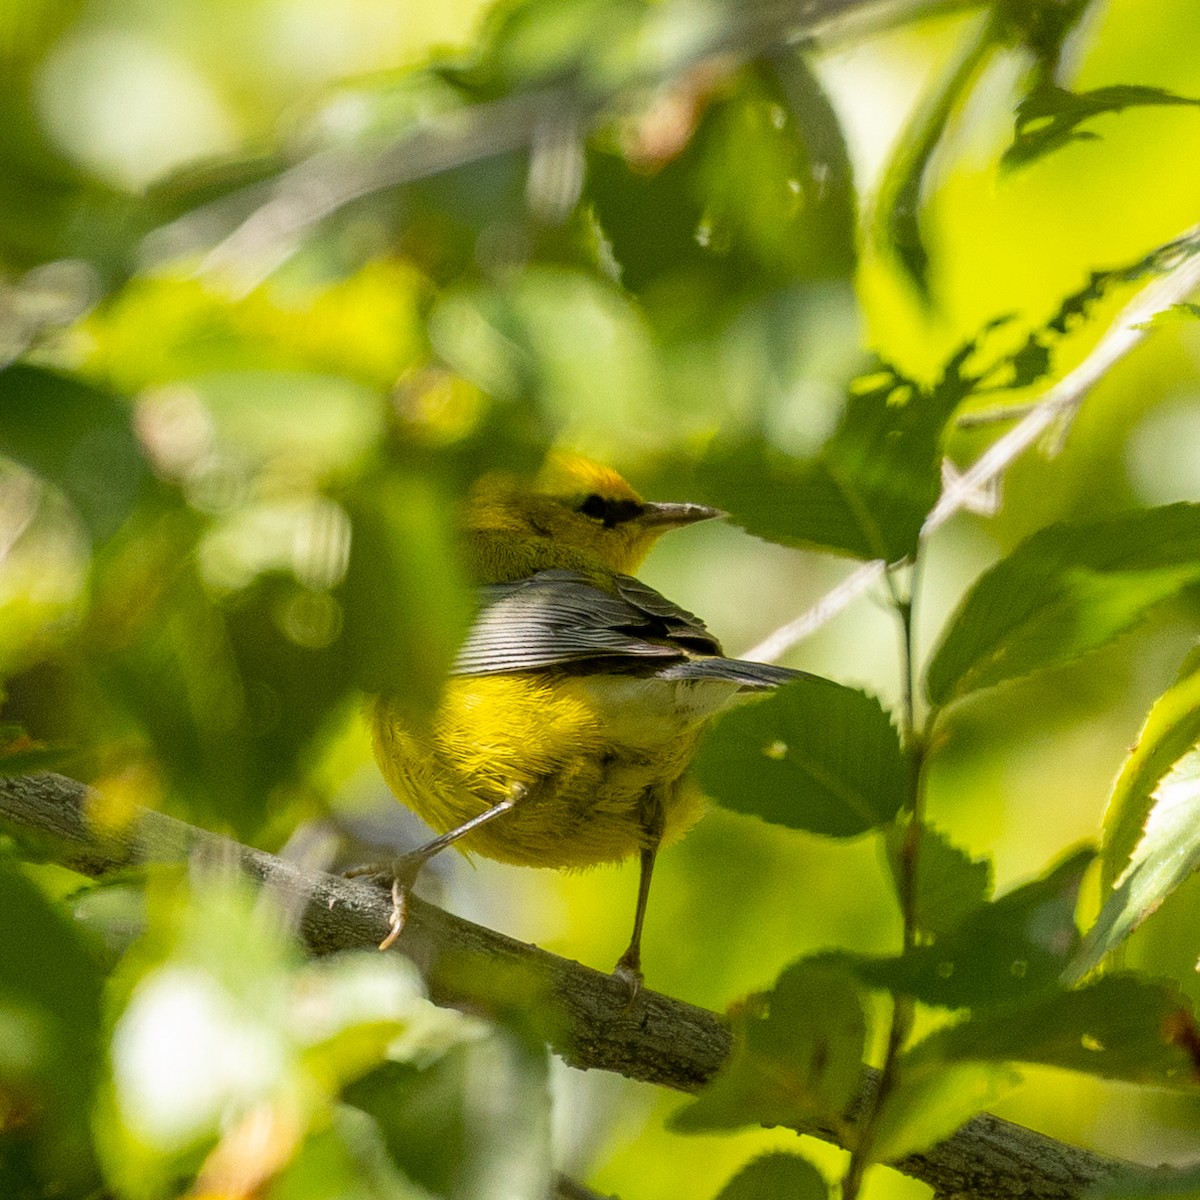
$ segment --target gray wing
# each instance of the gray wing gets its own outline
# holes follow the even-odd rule
[[[681,662],[668,665],[655,673],[659,678],[685,680],[718,680],[739,684],[743,690],[770,689],[806,676],[807,672],[775,665],[720,657],[693,657]]]
[[[616,595],[597,586],[583,572],[551,569],[517,581],[482,588],[482,608],[453,666],[454,675],[516,673],[558,668],[579,672],[605,670],[682,679],[721,679],[751,687],[771,687],[797,674],[786,669],[724,659],[720,645],[699,619],[631,576],[616,576]]]

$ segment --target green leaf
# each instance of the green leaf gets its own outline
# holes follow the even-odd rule
[[[1127,868],[1103,904],[1099,915],[1071,966],[1072,977],[1079,977],[1093,969],[1200,866],[1200,749],[1194,749],[1183,757],[1151,793],[1153,803],[1146,818],[1144,835],[1130,856]]]
[[[725,1184],[715,1200],[778,1200],[781,1196],[791,1200],[826,1200],[830,1190],[825,1179],[812,1163],[796,1155],[781,1151],[765,1153],[746,1164]]]
[[[875,1161],[888,1162],[925,1150],[946,1138],[976,1114],[989,1108],[1021,1081],[1018,1072],[1006,1064],[970,1062],[958,1064],[926,1064],[902,1068],[896,1091],[882,1112],[872,1153]]]
[[[900,957],[871,959],[835,956],[832,961],[847,964],[865,984],[913,997],[925,1003],[952,1008],[988,1009],[1056,986],[1061,971],[1080,942],[1073,918],[1082,878],[1095,853],[1088,848],[1073,853],[1044,876],[993,901],[979,905],[957,927],[931,945],[917,946]]]
[[[152,484],[151,474],[132,430],[129,408],[112,395],[71,378],[28,365],[14,365],[0,371],[0,453],[23,464],[59,488],[70,498],[92,535],[100,541],[114,534]]]
[[[775,450],[761,436],[715,442],[697,471],[695,496],[725,508],[750,533],[782,544],[807,547],[869,560],[899,561],[915,554],[925,520],[941,488],[941,434],[946,422],[979,381],[966,367],[996,323],[992,322],[951,357],[938,381],[928,388],[886,365],[854,382],[841,423],[817,458],[801,463]]]
[[[1181,302],[1162,309],[1147,320],[1136,325],[1135,328],[1150,330],[1183,323],[1190,324],[1200,316],[1200,305],[1189,302]]]
[[[1113,85],[1076,94],[1046,82],[1028,96],[1018,105],[1014,141],[1003,155],[1002,164],[1009,168],[1026,165],[1073,142],[1099,139],[1099,134],[1077,128],[1086,121],[1103,114],[1121,112],[1134,107],[1159,106],[1181,106],[1200,107],[1200,100],[1178,95],[1161,88],[1136,85]]]
[[[1200,251],[1200,233],[1190,232],[1158,246],[1136,260],[1117,267],[1091,272],[1085,284],[1064,298],[1053,315],[1040,328],[1033,330],[1017,350],[1004,354],[990,367],[980,371],[975,383],[981,392],[1003,392],[1008,389],[1027,387],[1048,375],[1054,367],[1054,345],[1076,330],[1091,317],[1096,306],[1116,287],[1142,281],[1152,276],[1171,273]],[[1007,323],[1001,320],[992,323],[992,329]],[[987,411],[983,406],[972,410],[976,413]],[[1055,9],[1061,14],[1066,10]]]
[[[592,72],[624,74],[632,65],[627,61],[645,16],[644,7],[632,0],[530,0],[524,4],[499,6],[491,10],[479,33],[480,57],[463,76],[464,82],[487,93],[550,83],[567,77],[580,76],[581,83]]]
[[[380,1129],[370,1116],[355,1107],[334,1103],[328,1117],[319,1127],[310,1129],[269,1185],[273,1200],[312,1200],[316,1197],[378,1197],[382,1200],[430,1200],[431,1193],[406,1177],[389,1154]]]
[[[1129,866],[1136,847],[1142,839],[1147,820],[1154,805],[1154,790],[1172,768],[1200,739],[1200,649],[1186,659],[1174,684],[1155,701],[1113,786],[1104,818],[1105,837],[1101,860],[1101,888],[1106,894]]]
[[[896,730],[878,701],[865,693],[818,677],[808,676],[783,686],[768,698],[728,713],[704,743],[695,765],[701,787],[725,807],[790,827],[837,837],[852,837],[889,822],[905,803],[910,776]]]
[[[928,91],[908,121],[879,186],[877,235],[884,248],[892,252],[922,296],[928,298],[929,286],[928,272],[929,256],[921,227],[922,199],[931,161],[943,141],[946,126],[971,86],[1003,39],[999,21],[992,19],[959,45],[949,69],[942,72],[942,79]]]
[[[418,708],[432,705],[440,693],[445,676],[473,612],[473,593],[466,583],[449,524],[446,503],[431,486],[416,477],[391,477],[366,480],[346,501],[352,517],[352,541],[345,582],[333,593],[346,614],[341,646],[352,662],[354,683],[365,691],[396,696]]]
[[[856,235],[857,211],[854,175],[844,130],[837,111],[807,53],[797,46],[790,54],[778,52],[772,56],[772,66],[795,123],[804,149],[805,174],[802,179],[803,218],[786,229],[785,237],[800,240],[799,250],[810,265],[809,273],[819,276],[852,275],[857,257]]]
[[[1196,1084],[1197,1066],[1185,1048],[1198,1033],[1190,1009],[1174,985],[1150,981],[1128,974],[1111,974],[1075,990],[1062,990],[1028,1001],[994,1007],[934,1033],[913,1048],[905,1059],[910,1066],[938,1065],[971,1061],[1020,1062],[1073,1070],[1108,1079],[1148,1085],[1190,1086]]]
[[[696,1101],[674,1115],[669,1124],[680,1133],[735,1128],[751,1124],[783,1125],[802,1130],[817,1125],[837,1127],[861,1084],[867,1025],[857,985],[846,971],[800,961],[785,970],[770,993],[753,998],[734,1021],[734,1049],[724,1067]]]
[[[0,907],[6,915],[0,933],[0,1092],[5,1100],[4,1161],[18,1157],[17,1148],[23,1143],[35,1148],[34,1161],[47,1173],[36,1193],[87,1194],[97,1185],[91,1151],[90,1116],[102,1062],[100,1035],[104,1027],[100,974],[77,925],[63,917],[31,882],[6,858],[0,860]]]
[[[929,666],[925,684],[933,704],[942,706],[961,696],[1038,670],[1066,663],[1118,637],[1156,606],[1200,578],[1200,504],[1176,504],[1098,520],[1055,524],[1029,538],[977,580],[952,619]]]
[[[461,1180],[460,1171],[470,1152],[471,1131],[467,1106],[470,1061],[466,1047],[459,1047],[434,1063],[419,1069],[410,1063],[384,1062],[370,1073],[348,1084],[342,1093],[345,1100],[371,1116],[385,1142],[390,1159],[429,1194],[448,1196]],[[315,1195],[323,1194],[318,1186]]]
[[[1195,1023],[1182,997],[1174,989],[1130,976],[1110,976],[1077,991],[1057,991],[995,1007],[931,1034],[902,1056],[896,1086],[884,1107],[874,1154],[878,1160],[890,1160],[925,1148],[942,1139],[980,1110],[990,1107],[1017,1079],[1009,1063],[1027,1063],[1061,1068],[1134,1083],[1183,1086],[1196,1081],[1196,1067],[1185,1048],[1197,1035]]]
[[[992,865],[989,859],[975,860],[965,851],[953,845],[943,833],[930,826],[923,826],[920,835],[916,916],[918,929],[935,936],[943,935],[958,927],[966,917],[986,902],[992,890]],[[887,831],[885,837],[886,859],[898,896],[902,889],[901,853],[907,834],[907,826],[897,825]]]
[[[843,278],[853,266],[855,215],[853,180],[841,127],[816,75],[801,54],[783,49],[768,62],[749,62],[717,83],[701,76],[683,77],[670,96],[694,107],[664,125],[652,109],[642,124],[631,124],[622,150],[593,147],[588,158],[584,196],[620,269],[621,284],[637,295],[657,325],[690,337],[706,326],[722,327],[737,298],[763,295],[799,279]],[[605,39],[610,39],[611,14],[606,20]],[[731,174],[729,162],[738,161],[740,170]]]
[[[912,532],[919,527],[927,507],[922,503],[906,504],[898,497],[890,518],[901,530],[892,538],[882,529],[851,480],[822,459],[801,464],[772,449],[763,439],[750,439],[714,445],[698,472],[704,481],[695,494],[716,503],[730,512],[734,521],[755,536],[782,544],[828,551],[864,559],[902,557]]]

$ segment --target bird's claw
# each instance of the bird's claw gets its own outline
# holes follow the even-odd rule
[[[628,1012],[633,1009],[642,989],[644,976],[640,968],[640,963],[624,954],[613,969],[613,976],[624,984],[627,990],[627,998],[624,1011]]]
[[[408,916],[408,897],[421,868],[427,860],[427,856],[411,853],[386,864],[370,864],[352,868],[343,873],[346,878],[369,878],[385,886],[390,885],[392,905],[388,925],[388,932],[379,945],[381,951],[391,948],[401,935]]]
[[[392,907],[389,922],[389,931],[379,946],[380,951],[386,951],[395,943],[403,930],[407,918],[408,896],[409,886],[398,876],[393,876],[391,889]]]

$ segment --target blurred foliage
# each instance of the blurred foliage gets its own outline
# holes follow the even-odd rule
[[[1198,1131],[1195,794],[1200,327],[1178,302],[1058,430],[1056,458],[1028,455],[1007,470],[999,511],[924,528],[952,463],[974,461],[1013,413],[1086,359],[1132,294],[1194,256],[1198,8],[1189,0],[1012,0],[894,5],[886,27],[850,1],[809,41],[797,8],[684,0],[454,0],[426,7],[383,1],[12,1],[0,21],[0,776],[55,766],[96,785],[98,827],[119,826],[140,803],[263,846],[300,853],[321,821],[375,844],[422,836],[395,828],[357,716],[363,694],[385,687],[419,710],[434,699],[475,604],[454,547],[457,503],[484,470],[532,468],[561,442],[615,463],[647,494],[720,504],[735,524],[667,539],[646,578],[746,645],[802,612],[839,581],[841,559],[908,561],[859,603],[791,653],[813,676],[722,721],[702,751],[697,778],[723,808],[661,861],[644,945],[650,986],[732,1010],[736,1052],[711,1088],[664,1124],[643,1088],[549,1072],[522,994],[494,1026],[432,1007],[403,960],[366,954],[306,964],[284,914],[217,870],[161,870],[108,886],[0,856],[0,1190],[5,1196],[544,1197],[558,1169],[629,1197],[724,1196],[824,1195],[845,1162],[757,1125],[840,1124],[867,1060],[892,1072],[892,1088],[855,1150],[857,1167],[927,1146],[987,1105],[1062,1138],[1142,1161],[1188,1160]],[[576,878],[438,863],[449,904],[554,950],[610,962],[633,896],[630,875]],[[867,1175],[870,1195],[907,1195],[896,1174]],[[1015,1092],[1018,1063],[1061,1068]],[[1172,1180],[1140,1180],[1124,1195],[1174,1195]],[[1103,836],[1098,887],[1090,851],[1063,848]]]

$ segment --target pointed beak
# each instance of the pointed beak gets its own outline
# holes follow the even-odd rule
[[[639,523],[645,526],[659,527],[665,530],[693,524],[698,522],[727,516],[728,514],[717,508],[691,503],[651,503],[645,503],[638,519]]]

